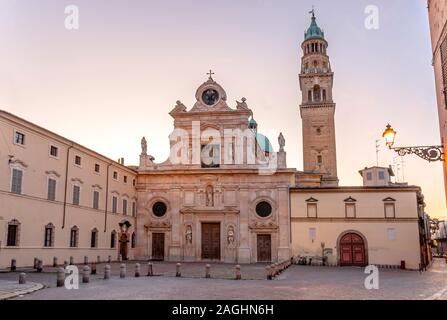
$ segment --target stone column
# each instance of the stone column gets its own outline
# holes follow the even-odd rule
[[[250,233],[249,226],[249,191],[247,186],[240,187],[239,194],[240,213],[239,218],[239,236],[238,259],[238,263],[250,263],[251,259],[251,255],[249,243],[249,237]]]
[[[291,256],[290,231],[290,220],[289,213],[289,191],[287,187],[279,187],[278,190],[278,213],[279,231],[278,235],[279,239],[278,244],[278,260],[281,261],[286,260],[290,260]]]
[[[181,203],[181,189],[178,187],[174,187],[170,194],[170,198],[171,202],[170,205],[172,226],[171,231],[171,242],[169,248],[169,255],[168,259],[172,261],[180,261],[182,257],[181,246],[181,236],[182,238],[181,229],[181,219],[180,215],[181,215],[180,211]]]

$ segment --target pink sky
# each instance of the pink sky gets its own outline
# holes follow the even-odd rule
[[[21,0],[0,0],[0,108],[25,118],[114,159],[125,157],[127,164],[137,164],[141,137],[147,136],[150,152],[161,162],[169,155],[168,136],[172,129],[172,119],[168,113],[179,99],[189,108],[193,106],[196,88],[206,80],[206,72],[211,68],[216,72],[215,78],[226,90],[230,107],[235,107],[235,100],[245,96],[259,125],[259,130],[269,135],[276,148],[276,132],[284,132],[289,166],[302,170],[302,138],[299,111],[300,97],[298,77],[303,34],[310,22],[309,10],[315,5],[318,24],[325,30],[332,66],[335,73],[334,99],[337,104],[336,124],[339,179],[342,185],[361,185],[361,179],[358,170],[375,164],[375,139],[380,139],[385,126],[389,121],[398,132],[397,145],[417,145],[440,144],[426,4],[424,0],[373,1],[380,10],[380,29],[373,31],[364,28],[365,8],[371,1],[222,0],[159,1],[125,0]],[[421,186],[426,197],[428,213],[433,216],[446,216],[441,164],[427,162],[414,156],[407,156],[404,175],[409,183]],[[80,30],[69,31],[64,28],[64,8],[72,3],[80,8]],[[392,164],[394,154],[382,147],[380,165]]]

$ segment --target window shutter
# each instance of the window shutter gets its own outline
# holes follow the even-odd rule
[[[48,200],[53,201],[55,201],[56,185],[56,180],[52,179],[49,179],[48,182]]]
[[[22,179],[23,173],[22,171],[17,169],[13,169],[12,178],[11,192],[18,194],[21,194],[22,186]]]

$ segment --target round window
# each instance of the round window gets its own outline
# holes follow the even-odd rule
[[[272,207],[269,202],[263,201],[261,202],[259,202],[256,206],[256,211],[257,215],[264,218],[270,216],[272,212]]]
[[[153,205],[152,210],[154,215],[158,217],[162,217],[166,214],[167,210],[167,207],[165,203],[161,202],[157,202]]]

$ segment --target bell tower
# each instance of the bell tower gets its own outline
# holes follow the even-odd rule
[[[312,14],[311,25],[305,33],[305,39],[301,46],[303,51],[301,70],[299,77],[300,81],[300,88],[302,92],[302,102],[300,109],[303,131],[303,155],[304,171],[308,172],[323,173],[322,186],[338,186],[336,154],[335,123],[334,125],[335,105],[332,95],[333,81],[334,74],[331,69],[329,58],[327,51],[328,43],[325,39],[324,33],[317,24],[314,9],[310,13]]]

